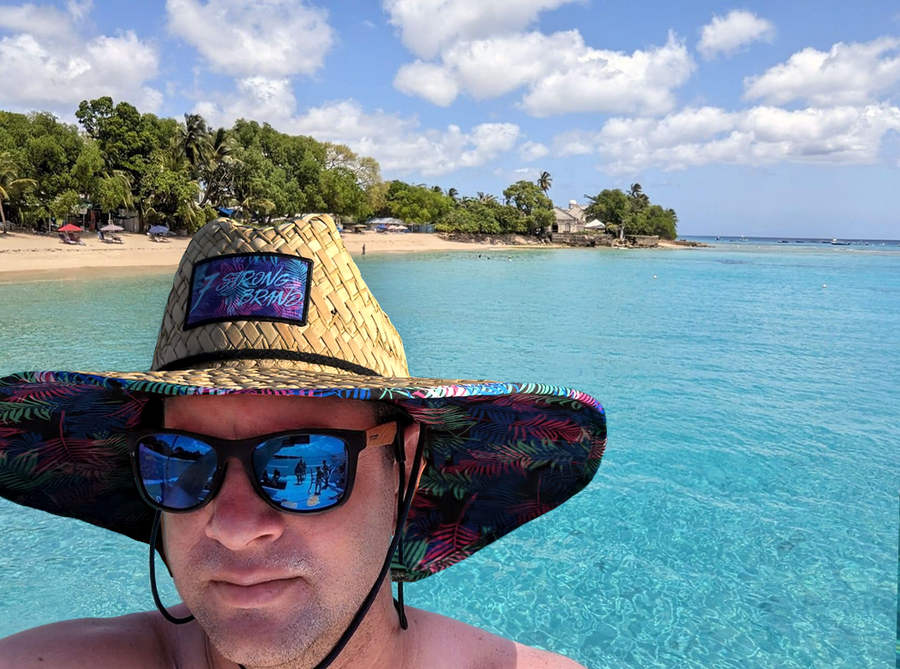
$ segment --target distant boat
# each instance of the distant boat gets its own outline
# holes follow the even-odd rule
[[[835,237],[831,242],[832,245],[851,245],[851,243],[850,242],[838,241]]]
[[[801,244],[806,242],[802,240],[801,240],[795,240],[795,243],[799,243]]]
[[[790,243],[789,240],[785,240],[783,239],[778,242],[780,243]]]

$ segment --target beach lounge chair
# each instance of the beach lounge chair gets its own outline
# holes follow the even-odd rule
[[[112,241],[116,243],[124,244],[124,240],[120,237],[114,233],[112,233],[111,238],[112,236]]]
[[[65,233],[59,232],[58,234],[60,243],[68,244],[71,243],[68,237]]]

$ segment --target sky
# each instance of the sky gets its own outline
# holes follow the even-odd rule
[[[0,109],[23,112],[44,109],[71,123],[80,100],[106,95],[135,104],[139,110],[182,119],[185,113],[201,113],[212,126],[229,126],[239,117],[268,122],[280,131],[344,144],[379,161],[384,178],[456,188],[462,196],[487,191],[501,197],[506,185],[547,172],[553,177],[549,197],[563,207],[606,189],[640,183],[653,202],[677,210],[680,234],[900,239],[900,2],[636,2],[588,0],[69,0],[23,3],[0,0]]]

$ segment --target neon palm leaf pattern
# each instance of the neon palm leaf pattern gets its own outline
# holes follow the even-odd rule
[[[255,253],[251,254],[233,254],[215,258],[195,264],[192,278],[190,307],[185,320],[189,328],[204,323],[242,318],[253,319],[275,319],[283,321],[305,322],[310,261],[282,254]]]
[[[416,581],[452,566],[525,523],[553,509],[587,486],[597,471],[606,445],[606,421],[603,409],[591,396],[561,387],[535,384],[486,383],[421,387],[228,390],[69,372],[31,372],[0,378],[0,496],[22,505],[85,521],[148,543],[153,514],[136,489],[124,434],[140,425],[148,402],[152,397],[193,394],[269,394],[391,401],[427,427],[422,476],[404,530],[402,563],[396,555],[391,569],[393,580]]]

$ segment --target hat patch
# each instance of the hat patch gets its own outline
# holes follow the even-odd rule
[[[240,320],[277,321],[306,326],[310,286],[309,280],[313,263],[310,259],[278,253],[247,253],[221,256],[201,261],[194,265],[184,327],[185,330],[209,323]]]

